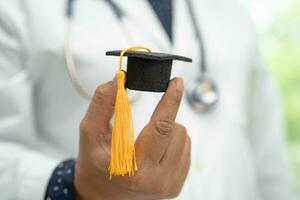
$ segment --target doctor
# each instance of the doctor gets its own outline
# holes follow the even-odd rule
[[[285,141],[282,115],[278,93],[261,62],[257,46],[256,32],[246,12],[236,3],[230,0],[193,0],[194,19],[190,16],[190,8],[185,0],[159,1],[136,0],[126,1],[88,0],[76,1],[68,14],[72,16],[71,24],[64,24],[65,2],[61,0],[10,0],[0,2],[0,199],[38,200],[47,199],[72,199],[75,195],[79,199],[159,199],[176,197],[183,200],[288,200],[292,198],[287,165],[285,161]],[[194,65],[173,66],[174,77],[165,95],[149,93],[131,92],[132,110],[137,139],[136,147],[141,168],[134,178],[115,178],[108,182],[107,167],[110,137],[109,124],[115,91],[115,82],[111,80],[117,68],[117,61],[105,56],[105,51],[132,46],[137,44],[149,47],[156,51],[187,55],[194,58]],[[213,96],[219,99],[214,108],[204,114],[196,111],[197,106],[192,106],[188,91],[190,81],[198,79],[202,71],[198,64],[206,62],[206,74],[215,84],[219,91]],[[76,64],[77,79],[88,94],[94,94],[92,100],[88,101],[80,95],[69,76],[70,66]],[[68,66],[65,61],[64,48],[68,48],[69,58],[74,58]],[[201,31],[202,40],[195,36],[195,22]],[[120,15],[125,17],[120,24]],[[200,41],[203,49],[198,47]]]

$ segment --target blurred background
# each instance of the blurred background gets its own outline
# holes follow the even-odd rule
[[[259,31],[261,47],[265,63],[270,70],[277,82],[281,90],[283,103],[285,114],[287,131],[289,156],[291,167],[294,171],[295,176],[299,186],[300,186],[300,0],[240,0],[243,5],[249,10]]]

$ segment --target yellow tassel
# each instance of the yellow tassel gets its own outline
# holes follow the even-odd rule
[[[138,170],[136,160],[135,154],[134,139],[134,131],[132,119],[129,99],[125,87],[126,77],[126,73],[122,69],[122,60],[124,55],[127,51],[144,50],[150,52],[151,50],[147,48],[139,46],[135,46],[122,51],[120,57],[119,69],[116,73],[117,87],[117,91],[115,104],[114,119],[114,124],[112,132],[111,153],[111,159],[109,169],[110,174],[110,178],[113,176],[122,176],[127,175],[131,176]]]

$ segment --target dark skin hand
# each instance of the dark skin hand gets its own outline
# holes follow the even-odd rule
[[[191,142],[185,127],[175,122],[176,117],[180,104],[183,92],[183,81],[179,78],[175,78],[170,81],[168,89],[161,99],[152,115],[151,119],[141,132],[135,144],[138,169],[134,176],[114,177],[110,181],[108,168],[110,159],[110,152],[111,132],[110,121],[113,115],[116,89],[116,81],[111,81],[98,87],[94,95],[87,112],[81,123],[80,130],[80,148],[76,164],[75,179],[75,186],[79,200],[153,200],[178,197],[189,170],[190,164]]]

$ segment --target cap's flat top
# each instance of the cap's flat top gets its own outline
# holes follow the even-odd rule
[[[164,53],[153,52],[139,51],[129,51],[125,53],[124,56],[130,57],[141,58],[145,59],[161,61],[172,60],[178,60],[188,62],[192,62],[192,59],[190,58],[177,55],[168,54]],[[106,55],[109,56],[120,56],[121,52],[120,50],[113,50],[115,51],[110,51],[106,52]]]

